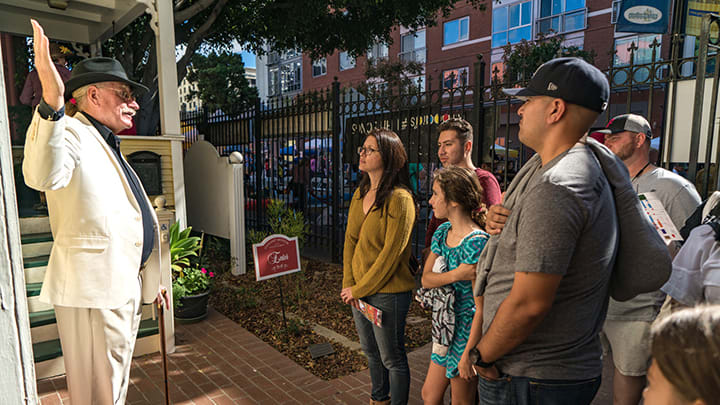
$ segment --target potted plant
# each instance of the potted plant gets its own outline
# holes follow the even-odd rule
[[[180,232],[179,225],[176,221],[170,228],[170,243],[171,265],[173,272],[173,281],[172,285],[174,313],[176,320],[187,322],[203,320],[207,314],[207,307],[212,279],[214,278],[214,273],[208,270],[200,264],[200,257],[198,253],[202,251],[203,237],[190,236],[191,226]]]

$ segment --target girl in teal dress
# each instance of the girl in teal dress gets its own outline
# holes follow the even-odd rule
[[[475,266],[489,236],[484,230],[484,218],[485,210],[482,201],[482,190],[476,175],[467,169],[456,167],[448,167],[435,171],[430,202],[436,218],[447,218],[448,222],[441,225],[433,235],[430,253],[426,261],[422,278],[423,288],[436,288],[450,285],[454,291],[454,302],[450,309],[454,314],[453,338],[449,346],[442,346],[435,343],[426,379],[422,391],[422,396],[425,404],[442,404],[445,391],[450,384],[452,391],[452,405],[473,404],[478,378],[464,379],[459,376],[458,364],[466,346],[476,308],[473,296],[473,283],[475,276]],[[446,264],[441,272],[434,272],[435,263],[440,256]],[[433,324],[433,328],[449,326]],[[434,318],[433,323],[443,322]]]

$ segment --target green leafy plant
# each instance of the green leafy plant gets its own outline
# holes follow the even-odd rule
[[[201,238],[194,236],[190,236],[190,234],[192,227],[188,227],[182,231],[179,230],[179,222],[175,222],[170,228],[170,246],[171,266],[173,271],[180,272],[185,268],[190,266],[190,257],[194,256],[198,257],[198,251],[202,249]]]
[[[214,272],[210,271],[203,267],[200,268],[196,265],[181,270],[173,280],[173,302],[176,307],[181,307],[182,305],[180,298],[187,296],[195,295],[206,291],[210,288],[212,280],[215,276]]]
[[[289,237],[298,237],[299,245],[302,246],[309,231],[309,226],[306,222],[302,212],[291,209],[286,206],[285,201],[274,199],[268,204],[267,211],[268,222],[273,234],[282,234]]]

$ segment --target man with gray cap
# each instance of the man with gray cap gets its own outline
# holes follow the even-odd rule
[[[157,218],[137,176],[121,154],[116,133],[132,126],[132,118],[139,107],[134,94],[148,89],[130,80],[117,60],[102,57],[86,59],[76,65],[65,85],[51,61],[47,38],[39,24],[31,19],[34,33],[35,64],[42,87],[42,96],[27,133],[23,166],[25,181],[30,187],[46,192],[51,226],[54,241],[39,300],[53,305],[64,358],[68,390],[73,404],[124,404],[127,392],[131,360],[141,315],[141,304],[165,301],[160,281],[160,259]],[[66,105],[79,111],[65,114],[65,104],[72,97],[76,103]]]
[[[593,66],[579,58],[557,58],[540,66],[525,88],[504,89],[505,93],[525,101],[518,110],[520,141],[537,152],[522,168],[507,190],[502,206],[491,207],[488,217],[488,228],[493,234],[479,260],[474,294],[482,297],[482,310],[476,313],[467,347],[459,366],[462,376],[481,375],[477,383],[481,404],[590,404],[599,388],[602,370],[601,349],[598,335],[604,321],[620,230],[616,213],[615,195],[608,179],[621,178],[630,191],[626,173],[620,177],[615,172],[624,170],[621,162],[599,143],[586,139],[586,134],[601,112],[608,106],[609,86],[605,75]],[[640,218],[639,208],[635,215]]]
[[[664,292],[658,291],[642,294],[628,301],[620,302],[611,298],[606,319],[601,336],[604,344],[611,349],[615,368],[613,380],[614,405],[636,405],[640,401],[650,360],[650,347],[649,334],[651,325],[658,313],[665,296]],[[605,145],[622,160],[628,170],[632,185],[637,193],[653,192],[663,205],[678,230],[701,202],[700,197],[691,182],[672,172],[655,166],[649,160],[652,132],[649,122],[642,116],[635,114],[624,114],[612,118],[605,129],[596,131],[605,134]]]

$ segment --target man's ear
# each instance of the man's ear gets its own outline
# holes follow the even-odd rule
[[[553,124],[559,122],[567,111],[567,106],[564,100],[557,98],[553,98],[549,103],[547,109],[548,113],[547,118],[547,124]]]
[[[472,141],[466,141],[463,148],[464,149],[464,153],[469,153],[472,149]]]

